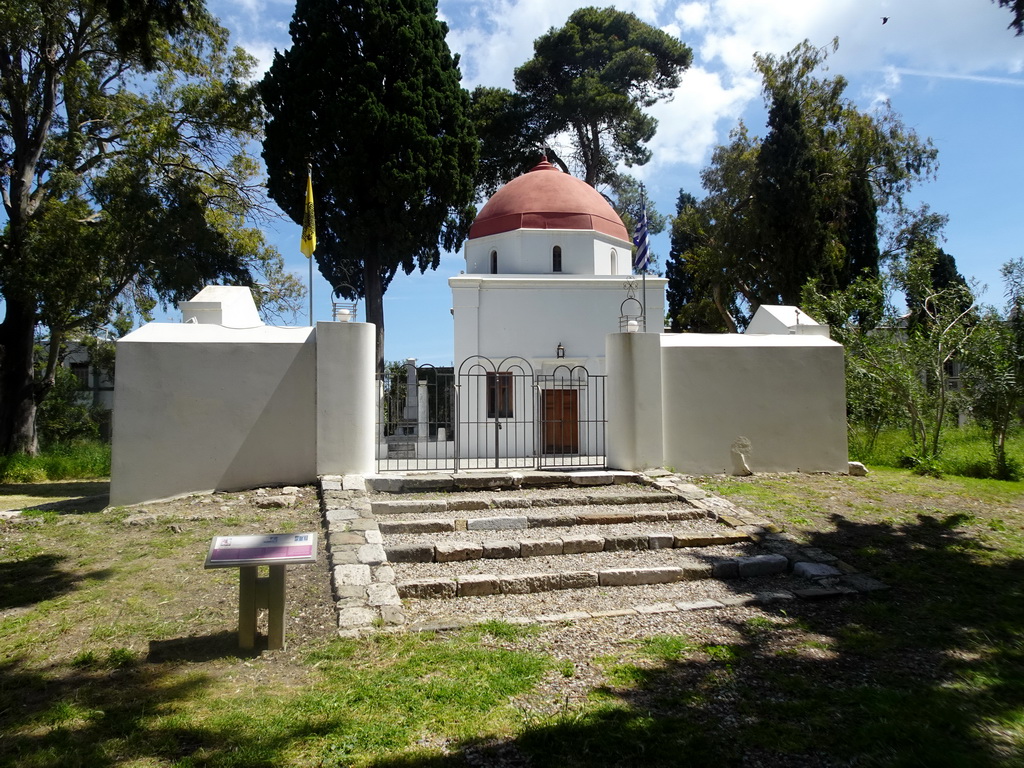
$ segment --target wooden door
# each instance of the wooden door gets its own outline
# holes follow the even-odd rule
[[[544,389],[543,394],[542,429],[543,450],[544,454],[574,454],[579,452],[578,393],[576,389]]]

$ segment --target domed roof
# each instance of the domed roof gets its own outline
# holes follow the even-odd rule
[[[616,212],[599,192],[583,181],[560,171],[545,158],[530,171],[514,179],[496,192],[483,207],[470,228],[469,239],[522,229],[557,229],[594,230],[626,242],[631,242],[626,229]]]

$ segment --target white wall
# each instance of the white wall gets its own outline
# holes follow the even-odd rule
[[[466,272],[470,274],[487,274],[491,272],[490,253],[495,250],[498,255],[498,274],[535,275],[552,275],[552,248],[557,245],[562,248],[562,274],[583,275],[610,275],[625,276],[631,274],[632,244],[592,230],[538,230],[520,229],[468,240],[465,248]],[[616,255],[614,272],[612,266],[612,252]]]
[[[846,472],[848,467],[843,349],[839,344],[818,336],[764,336],[697,334],[667,334],[662,337],[661,370],[664,417],[664,464],[685,473],[733,473],[738,468],[732,451],[738,442],[750,444],[743,456],[752,471]]]

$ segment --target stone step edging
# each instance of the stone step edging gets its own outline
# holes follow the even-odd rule
[[[613,511],[496,516],[472,518],[449,518],[439,517],[397,521],[393,520],[380,520],[377,525],[382,534],[413,534],[446,533],[460,531],[487,531],[518,530],[534,528],[569,527],[580,525],[609,525],[639,523],[680,522],[712,518],[705,510],[678,509],[674,510],[649,510],[633,512],[619,512]]]

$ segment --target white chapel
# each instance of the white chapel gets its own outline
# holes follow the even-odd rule
[[[545,159],[528,172],[500,188],[483,207],[472,226],[465,249],[466,272],[448,280],[453,294],[455,371],[467,360],[479,355],[497,363],[508,357],[523,357],[538,373],[558,365],[583,366],[593,375],[604,374],[605,336],[620,331],[620,315],[645,305],[648,333],[662,333],[665,314],[665,278],[648,276],[642,291],[640,278],[632,275],[633,244],[624,224],[607,200],[587,183],[561,171]],[[629,282],[635,282],[635,300],[625,305]]]

